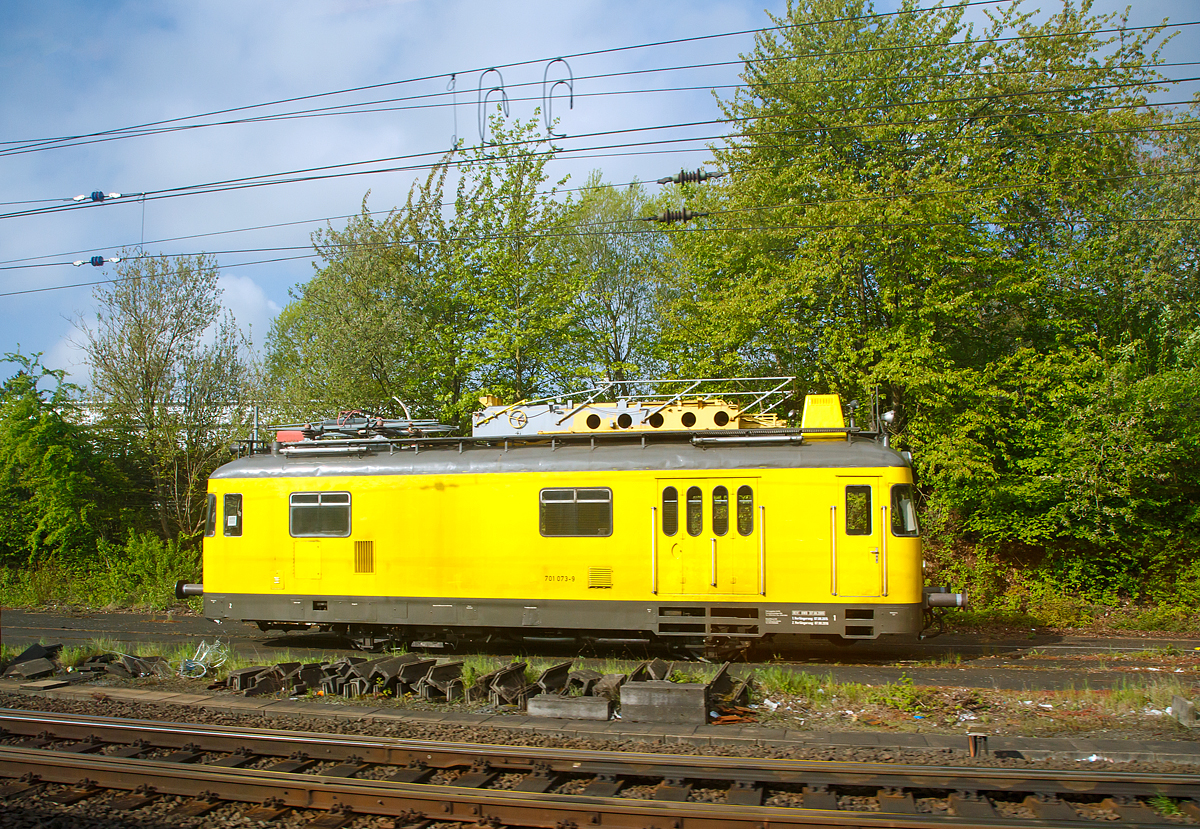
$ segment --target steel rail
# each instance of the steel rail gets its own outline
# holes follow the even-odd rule
[[[1079,828],[1079,821],[1042,820],[1035,823],[1023,818],[987,818],[872,812],[642,800],[626,798],[539,794],[493,789],[480,790],[448,785],[410,784],[261,770],[235,769],[5,747],[0,747],[0,777],[31,775],[36,782],[81,783],[101,788],[150,791],[158,795],[209,797],[244,803],[277,803],[293,808],[330,811],[347,809],[351,814],[396,816],[411,821],[423,820],[469,822],[476,825],[541,827],[600,826],[621,829],[704,829],[799,826],[844,829],[851,827],[889,827],[893,829],[931,829],[935,827],[1052,827],[1058,829]]]
[[[35,736],[46,730],[63,739],[97,739],[129,745],[143,739],[164,747],[178,748],[191,745],[202,751],[223,752],[250,751],[256,755],[286,757],[301,751],[314,760],[345,760],[354,756],[369,764],[400,765],[416,761],[437,769],[469,766],[483,758],[498,772],[529,771],[537,764],[561,774],[704,780],[749,784],[861,787],[1066,795],[1097,794],[1126,797],[1151,797],[1158,795],[1184,799],[1200,799],[1200,775],[1168,773],[904,765],[900,764],[739,758],[495,745],[272,730],[141,720],[130,720],[0,709],[0,727],[10,734]]]

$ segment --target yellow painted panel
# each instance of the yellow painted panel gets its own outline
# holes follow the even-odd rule
[[[679,582],[676,595],[712,593],[712,534],[700,536],[701,550],[693,552],[693,584],[707,579],[708,590],[687,591],[682,563],[673,571],[667,557],[674,555],[652,519],[660,508],[659,471],[593,471],[436,476],[359,476],[282,479],[213,479],[210,492],[243,494],[243,534],[239,537],[216,536],[204,539],[204,584],[209,593],[264,593],[465,598],[655,601],[654,582],[659,579],[660,597],[672,578]],[[731,491],[729,534],[717,538],[717,594],[749,599],[758,593],[760,519],[765,567],[766,601],[826,602],[831,596],[830,511],[845,497],[835,469],[781,469],[777,470],[732,470],[720,479]],[[609,487],[613,493],[613,531],[610,537],[542,537],[539,532],[539,491],[547,487]],[[351,532],[348,538],[294,539],[289,532],[289,495],[294,492],[351,492]],[[921,540],[892,537],[883,517],[877,517],[880,532],[887,532],[888,596],[876,601],[915,602],[921,601]],[[754,482],[756,532],[747,538],[737,537],[735,494],[741,481]],[[877,481],[873,505],[887,505],[891,484],[910,482],[907,468],[855,470]],[[355,572],[355,541],[373,541],[374,575]],[[611,571],[611,587],[588,587],[593,570]],[[706,480],[705,517],[711,514],[711,487]]]

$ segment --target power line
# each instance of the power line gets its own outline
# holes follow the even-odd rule
[[[479,70],[468,70],[464,72],[448,73],[345,90],[215,111],[207,113],[77,136],[2,142],[11,145],[8,149],[0,149],[0,156],[44,151],[100,142],[202,128],[348,114],[357,114],[457,106],[457,102],[425,104],[408,107],[383,107],[372,109],[361,108],[397,101],[444,97],[452,93],[444,92],[329,107],[199,124],[177,124],[177,122],[297,101],[420,81],[460,74],[470,74]],[[786,56],[782,58],[766,58],[648,69],[580,76],[577,80],[612,78],[633,75],[751,63],[755,60],[791,61],[808,57],[824,58],[884,51],[909,50],[919,48],[944,48],[949,45],[961,45],[969,41],[951,41],[910,44],[893,47],[880,47]],[[1200,21],[1191,21],[1177,24],[1088,30],[1066,33],[1024,34],[978,41],[996,43],[1072,35],[1121,33],[1198,25]],[[896,12],[827,21],[814,21],[786,26],[772,27],[753,31],[771,31],[900,14]],[[593,93],[579,93],[580,98],[616,94],[642,94],[661,91],[692,91],[686,88],[677,90],[640,90]],[[1039,73],[1053,70],[1043,69],[996,72],[964,73],[964,77]],[[1142,67],[1071,67],[1069,71],[1109,71],[1113,69]],[[762,84],[739,84],[714,87],[701,87],[701,89],[758,87]],[[1156,64],[1145,67],[1149,69],[1168,66],[1196,65],[1193,61],[1175,64]],[[726,33],[663,43],[685,42],[690,40],[730,36]],[[610,51],[622,51],[627,48],[644,48],[650,44],[631,47],[622,47],[585,54],[598,54]],[[545,62],[541,61],[525,61],[498,67],[503,68]],[[538,82],[525,82],[509,85],[513,88],[536,86]],[[1007,0],[982,0],[981,4],[1011,1]],[[818,81],[798,81],[794,83],[814,83]],[[532,97],[512,100],[538,100]],[[903,76],[909,80],[922,76]],[[850,78],[846,81],[862,80],[866,78]],[[748,30],[731,34],[747,34]]]
[[[1074,136],[1081,135],[1163,133],[1193,131],[1195,122],[1191,121],[1137,128],[1106,130],[1067,130],[1055,132],[1025,133],[1026,137],[1049,137],[1066,134]],[[358,213],[231,229],[155,240],[145,244],[154,244],[257,230],[345,219],[363,215]],[[860,123],[838,128],[856,130],[876,127],[929,126],[927,119],[917,119],[912,121],[893,121]],[[55,256],[64,256],[90,252],[97,247],[102,249],[115,247],[112,245],[100,245],[92,248],[18,259],[0,260],[0,265],[7,265]],[[772,132],[745,133],[744,136],[777,134],[796,135],[826,131],[825,127]],[[1078,113],[1092,110],[1073,109],[1069,110],[1037,110],[1033,114],[1041,115],[1067,112]],[[1187,104],[1187,100],[1160,102],[1154,106],[1173,106]],[[590,188],[584,187],[558,189],[560,193],[580,192]],[[629,186],[641,182],[626,182],[607,186]],[[391,211],[371,211],[368,215],[377,215]],[[956,119],[943,119],[939,124],[944,125]],[[714,136],[705,136],[695,140],[712,140]],[[746,149],[747,145],[742,144],[733,149]],[[982,120],[982,116],[967,116]],[[1126,106],[1141,107],[1140,103]],[[62,202],[58,199],[41,201]],[[1104,107],[1110,110],[1117,107]],[[764,116],[769,117],[787,117],[783,116]],[[732,151],[725,148],[722,152]],[[736,135],[724,137],[741,137]]]
[[[1137,128],[1106,130],[1090,130],[1085,133],[1075,130],[1041,133],[1027,133],[1025,137],[1051,137],[1059,135],[1077,136],[1084,134],[1095,135],[1100,134],[1129,135],[1164,132],[1193,132],[1197,130],[1195,121],[1176,124]],[[173,241],[303,224],[310,224],[360,216],[362,212],[346,215],[233,229],[224,231],[175,237],[150,243],[158,244],[164,241]],[[89,252],[97,248],[91,248],[85,251],[76,251],[0,262],[0,265],[15,265],[15,267],[0,267],[0,270],[10,270],[28,267],[57,266],[71,263],[45,263],[29,265],[17,265],[16,263],[53,256],[63,256]],[[912,122],[884,122],[854,125],[855,129],[867,127],[894,127],[909,124],[925,124],[924,120]],[[776,135],[826,131],[822,128],[751,133],[745,135]],[[653,154],[666,154],[672,152],[694,152],[694,149],[673,150],[659,149],[633,153],[624,153],[618,155]],[[576,188],[561,188],[556,193],[580,192],[593,189],[585,186]],[[603,185],[611,187],[625,187],[644,182],[625,182],[625,183]],[[574,156],[578,157],[612,157],[619,154],[609,152],[591,156]],[[378,215],[392,212],[393,208],[388,210],[372,211],[367,215]],[[677,139],[682,141],[701,140],[712,140],[712,136],[690,139]],[[763,168],[750,168],[742,167],[741,172],[752,171]],[[461,163],[471,163],[473,159],[464,159]],[[623,146],[642,146],[641,143]],[[747,149],[746,144],[736,149]],[[1022,185],[996,185],[1018,187]],[[114,246],[98,246],[102,249]],[[770,207],[754,209],[775,209]],[[377,171],[361,171],[367,173]],[[420,169],[415,167],[406,169]]]
[[[467,75],[494,69],[504,69],[540,64],[559,59],[566,60],[730,37],[744,36],[761,32],[793,29],[928,12],[924,9],[903,9],[893,12],[875,13],[794,24],[693,36],[604,49],[591,50],[567,55],[559,55],[453,72],[442,72],[435,74],[280,99],[248,105],[219,109],[193,115],[148,122],[141,124],[91,133],[86,133],[49,139],[31,139],[23,141],[0,141],[0,145],[66,141],[108,135],[162,125],[304,101],[443,78],[452,75]],[[1013,0],[972,0],[956,4],[956,8],[993,5]]]
[[[428,151],[419,153],[328,165],[127,194],[132,199],[154,200],[182,196],[359,175],[427,169],[434,164],[420,164],[361,171],[348,171],[331,175],[314,174],[350,167],[447,155],[446,151]],[[957,104],[1080,92],[1137,88],[1156,84],[1152,82],[1129,81],[1124,83],[1081,87],[1067,87],[927,100],[874,104],[805,113],[810,117],[864,110],[874,111],[895,109],[908,106],[953,103]],[[758,120],[796,116],[789,113],[777,115],[766,114],[734,119],[712,119],[674,124],[600,131],[572,136],[571,140]],[[1152,108],[1177,105],[1184,102],[1136,102],[1125,105],[1106,105],[1091,109],[1081,107],[1061,110],[1036,110],[1029,114],[1083,113],[1127,107]],[[0,219],[47,214],[96,206],[85,202],[30,209],[0,214]],[[665,144],[690,141],[732,140],[742,136],[735,134],[701,136],[683,139],[666,139],[640,144]],[[916,122],[928,126],[939,126],[960,121],[986,121],[988,114],[975,113],[934,122],[923,120]],[[547,142],[542,136],[496,146],[499,150]],[[557,148],[553,154],[563,156],[607,147]],[[864,125],[834,125],[835,129],[896,126],[895,121]],[[473,160],[465,158],[446,162],[458,167]],[[1171,83],[1200,80],[1198,77],[1175,79]],[[114,204],[116,200],[106,200],[97,204]],[[631,144],[608,145],[623,149]],[[762,131],[745,135],[763,135]],[[797,134],[803,131],[780,131]]]
[[[756,231],[769,233],[791,230],[861,229],[955,226],[1015,226],[1033,224],[1088,224],[1092,225],[1186,223],[1200,221],[1200,217],[1149,218],[1057,219],[1042,221],[1031,219],[1009,220],[978,217],[968,221],[926,222],[869,222],[739,226],[726,227],[673,228],[665,232],[693,232],[718,233]],[[373,248],[389,249],[421,244],[472,243],[495,241],[522,241],[562,238],[574,238],[613,234],[623,235],[654,232],[648,228],[629,231],[580,231],[579,228],[600,227],[639,221],[633,219],[626,221],[577,224],[542,233],[461,235],[444,238],[411,239],[398,242],[332,243],[320,246],[311,254],[221,265],[228,268],[301,259],[329,258],[329,252]],[[1051,185],[1064,186],[1181,176],[1195,176],[1200,168],[1163,172],[1021,184],[1000,184],[891,195],[882,194],[786,205],[758,206],[720,211],[710,211],[709,216],[786,209],[803,209],[841,204],[906,200],[919,201],[945,196],[1000,190],[1012,191],[1041,188]],[[0,293],[0,297],[13,296],[120,282],[118,278]],[[304,246],[258,248],[180,254],[176,256],[212,256],[244,253],[283,252],[308,248]],[[160,257],[142,255],[125,258],[130,261]],[[64,263],[43,263],[37,267],[71,264]]]

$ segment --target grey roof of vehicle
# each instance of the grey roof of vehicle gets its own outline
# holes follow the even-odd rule
[[[734,444],[699,447],[686,443],[649,443],[597,444],[594,448],[585,444],[551,445],[477,446],[464,442],[461,452],[457,443],[384,452],[373,452],[361,456],[264,454],[238,459],[216,469],[211,478],[306,477],[403,475],[502,474],[508,473],[654,470],[669,476],[735,470],[802,468],[871,468],[907,466],[908,462],[897,452],[872,440],[858,439],[847,441],[815,441],[801,445],[746,445]]]

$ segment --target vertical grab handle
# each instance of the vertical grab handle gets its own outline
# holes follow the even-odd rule
[[[651,593],[657,595],[657,526],[656,507],[651,507]]]
[[[759,588],[759,594],[765,596],[766,591],[765,588],[765,506],[760,505],[759,509],[760,513],[759,528],[759,567],[760,571]]]
[[[831,595],[837,596],[837,572],[836,568],[837,556],[837,509],[835,504],[831,508],[830,540],[831,562]]]
[[[717,586],[717,542],[716,538],[711,538],[711,577],[710,586],[715,587]]]
[[[888,572],[887,549],[887,541],[889,528],[888,523],[888,507],[882,504],[881,509],[880,540],[882,580],[882,589],[881,593],[884,597],[888,596]]]

